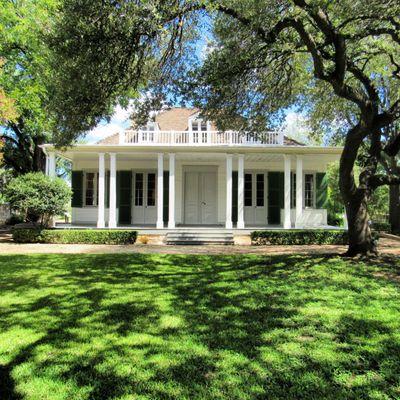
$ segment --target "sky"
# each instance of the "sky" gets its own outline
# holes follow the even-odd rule
[[[113,115],[109,123],[105,121],[101,123],[92,130],[88,132],[87,136],[85,136],[84,141],[88,143],[95,143],[100,140],[108,136],[118,133],[123,130],[129,128],[130,124],[129,117],[133,110],[133,106],[129,106],[125,109],[120,106],[117,106]]]

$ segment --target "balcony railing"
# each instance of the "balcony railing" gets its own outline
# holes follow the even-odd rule
[[[232,146],[241,146],[262,145],[266,146],[283,145],[284,136],[283,131],[269,131],[256,134],[245,133],[234,131],[225,131],[221,132],[217,131],[155,131],[133,130],[126,130],[120,133],[119,140],[119,144],[148,145],[164,145],[200,146],[221,145]]]

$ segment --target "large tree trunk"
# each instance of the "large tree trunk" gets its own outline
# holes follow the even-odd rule
[[[377,254],[376,244],[372,236],[369,222],[369,218],[367,208],[367,197],[357,194],[350,198],[346,205],[346,209],[348,221],[349,247],[345,255],[353,257],[359,254],[368,255]]]
[[[348,249],[345,255],[353,257],[359,254],[364,255],[377,254],[376,244],[372,237],[371,230],[369,224],[369,218],[367,208],[369,189],[367,180],[363,178],[363,184],[357,187],[354,176],[354,165],[358,154],[358,150],[365,134],[368,130],[360,124],[350,129],[346,138],[345,145],[340,159],[339,178],[339,184],[341,193],[346,209],[348,223],[349,245]]]
[[[391,185],[389,188],[389,220],[391,227],[391,232],[400,232],[400,185]]]

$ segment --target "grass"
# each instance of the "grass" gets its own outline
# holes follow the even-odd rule
[[[170,399],[400,399],[400,317],[399,262],[391,260],[365,264],[335,258],[292,256],[261,257],[257,256],[198,256],[115,254],[111,255],[62,255],[0,256],[0,399],[118,399],[123,400]]]

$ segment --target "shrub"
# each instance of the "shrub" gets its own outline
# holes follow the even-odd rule
[[[5,221],[6,225],[15,225],[24,222],[24,217],[22,215],[16,214],[11,214],[11,216]]]
[[[302,229],[298,230],[275,230],[255,231],[251,233],[252,245],[303,245],[320,244],[318,245],[327,244],[346,244],[348,240],[348,236],[347,231],[341,230],[321,230],[323,229],[307,230]]]
[[[21,214],[29,222],[38,223],[42,226],[47,226],[54,215],[64,213],[70,201],[72,193],[66,182],[59,178],[51,178],[39,172],[34,173],[30,173],[13,178],[7,185],[5,189],[5,198],[10,204],[11,208]]]
[[[335,226],[342,226],[344,222],[343,219],[343,214],[338,213],[328,212],[328,213],[327,219],[328,225]]]
[[[390,232],[391,230],[391,226],[389,223],[385,222],[372,222],[371,226],[374,231],[381,232]]]
[[[137,235],[137,231],[127,230],[99,230],[95,229],[87,230],[72,229],[66,230],[50,229],[28,228],[15,228],[13,231],[13,241],[20,243],[46,243],[69,244],[131,244],[135,243]]]

